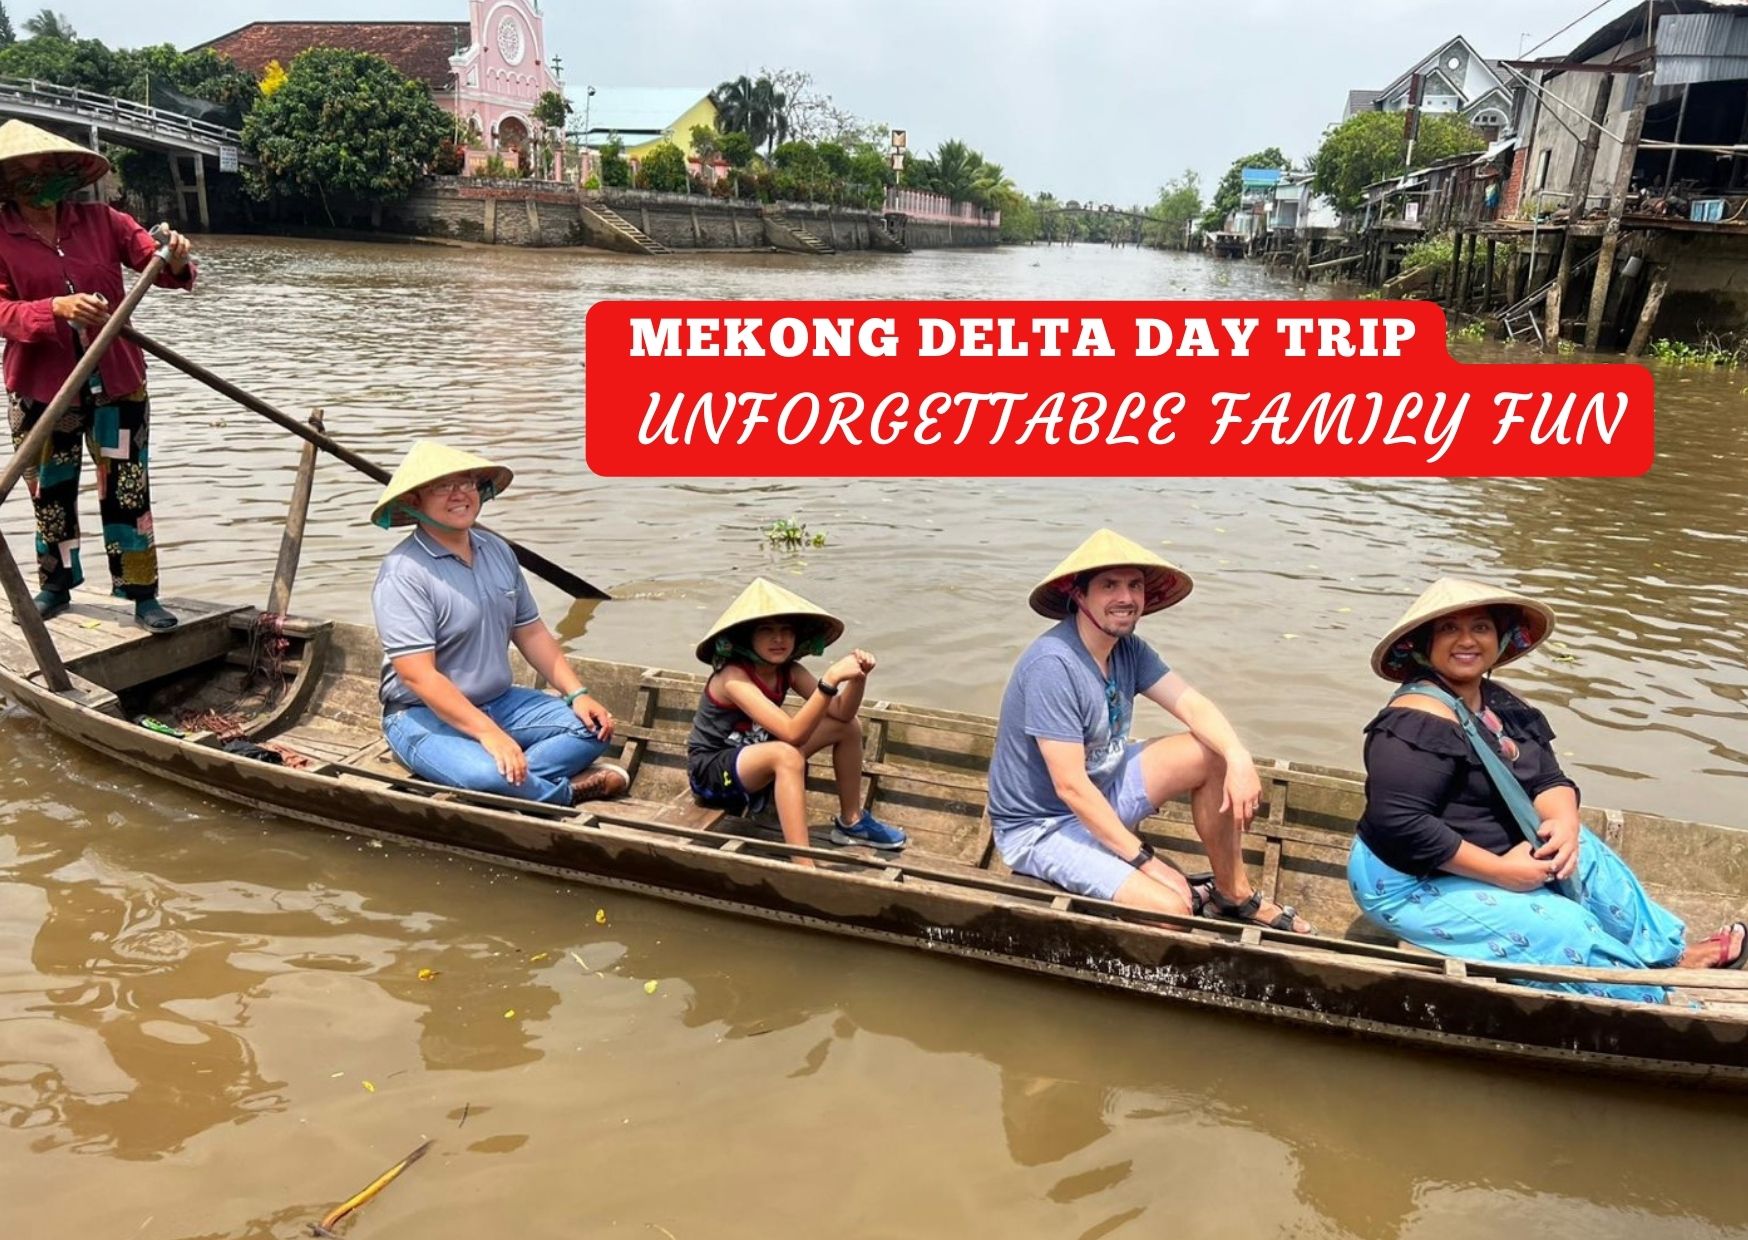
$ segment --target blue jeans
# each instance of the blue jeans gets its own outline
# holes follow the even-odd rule
[[[419,777],[449,786],[560,805],[572,804],[569,778],[589,766],[607,746],[559,697],[526,688],[514,687],[490,702],[475,704],[524,750],[528,771],[522,784],[510,784],[500,773],[493,758],[479,742],[445,723],[428,707],[416,706],[385,715],[383,724],[385,736],[398,759]]]
[[[1672,967],[1684,952],[1684,922],[1652,901],[1625,863],[1598,836],[1582,829],[1578,864],[1584,896],[1582,905],[1550,889],[1527,893],[1512,892],[1488,883],[1441,872],[1424,879],[1402,873],[1383,863],[1360,838],[1354,841],[1348,867],[1351,890],[1360,909],[1374,924],[1426,950],[1472,960],[1623,969]],[[1523,982],[1537,988],[1645,1002],[1666,1002],[1668,992],[1662,987],[1596,983]]]

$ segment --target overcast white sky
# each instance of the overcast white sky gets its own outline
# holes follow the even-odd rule
[[[1275,144],[1296,160],[1312,152],[1351,88],[1380,88],[1450,35],[1462,34],[1489,58],[1511,58],[1597,6],[1597,0],[1225,0],[1216,3],[1128,0],[628,0],[614,4],[545,0],[549,50],[562,58],[568,91],[579,104],[583,86],[709,86],[760,66],[806,68],[838,104],[868,118],[908,129],[914,149],[957,136],[1001,164],[1024,190],[1124,204],[1151,201],[1160,183],[1189,166],[1211,183],[1235,157]],[[55,5],[82,34],[119,47],[168,41],[186,48],[253,20],[467,20],[467,0],[234,0],[223,5],[140,6],[136,0],[65,0]],[[1637,0],[1610,0],[1542,52],[1561,52]],[[13,0],[6,6],[16,27],[41,4]]]

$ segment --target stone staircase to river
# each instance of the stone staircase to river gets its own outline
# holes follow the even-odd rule
[[[831,255],[837,252],[834,246],[823,240],[789,217],[780,207],[766,206],[760,211],[766,225],[767,238],[777,249],[816,255]]]
[[[594,225],[586,229],[610,248],[648,255],[666,255],[672,253],[669,247],[654,239],[602,202],[580,203],[579,208],[586,226]]]

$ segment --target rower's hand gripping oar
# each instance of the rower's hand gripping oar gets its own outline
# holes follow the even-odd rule
[[[289,415],[129,326],[124,334],[146,352],[347,464],[380,484],[390,480],[390,473],[349,449],[328,435]],[[611,595],[529,548],[509,539],[505,539],[523,568],[576,598],[586,600],[606,600]]]
[[[128,293],[85,347],[65,381],[0,472],[0,504],[4,501],[23,474],[40,461],[43,447],[60,418],[73,403],[114,339],[123,331],[135,307],[152,288],[170,260],[168,225],[160,223],[149,234],[159,244]]]

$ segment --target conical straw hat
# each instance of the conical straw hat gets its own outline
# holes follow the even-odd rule
[[[1029,601],[1034,612],[1057,620],[1069,614],[1069,595],[1076,577],[1083,573],[1128,566],[1140,568],[1144,575],[1146,599],[1142,614],[1150,614],[1176,604],[1191,592],[1193,583],[1189,575],[1148,549],[1108,529],[1099,529],[1032,590]]]
[[[707,664],[715,664],[715,640],[728,630],[749,621],[786,618],[817,627],[822,645],[828,646],[842,636],[845,627],[842,621],[806,599],[760,576],[752,581],[720,616],[696,648],[697,659]]]
[[[43,156],[44,172],[74,175],[80,178],[78,187],[93,184],[111,169],[108,160],[97,152],[21,120],[7,120],[0,128],[0,196],[11,198],[14,192],[14,165],[10,161],[27,156]]]
[[[419,440],[409,451],[386,486],[371,514],[372,523],[384,528],[414,524],[414,518],[403,510],[394,510],[395,503],[409,492],[446,476],[462,473],[473,473],[481,476],[487,487],[481,491],[481,503],[504,492],[514,476],[511,470],[481,457],[433,440]]]
[[[1375,648],[1370,662],[1377,676],[1402,683],[1421,670],[1410,637],[1420,626],[1444,616],[1476,607],[1508,606],[1518,609],[1523,623],[1512,632],[1501,635],[1501,651],[1493,667],[1500,667],[1522,656],[1544,640],[1553,630],[1556,618],[1550,608],[1515,592],[1459,578],[1441,578],[1426,589]]]

